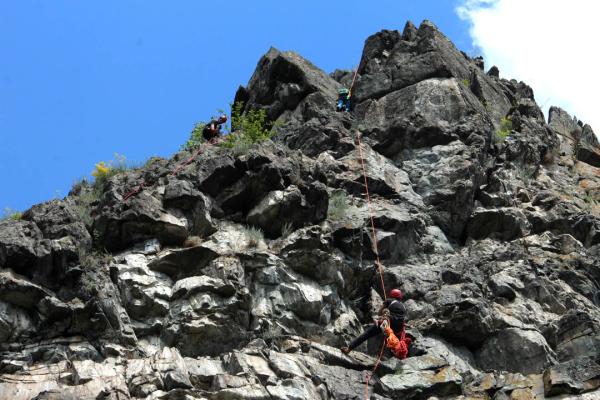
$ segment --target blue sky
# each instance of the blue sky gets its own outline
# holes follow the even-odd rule
[[[326,71],[354,67],[359,61],[364,41],[368,36],[382,29],[402,29],[407,19],[417,23],[429,18],[464,51],[472,52],[468,21],[458,19],[455,9],[458,1],[422,0],[353,1],[335,2],[316,0],[294,2],[272,1],[247,1],[209,2],[194,0],[163,1],[133,0],[80,1],[76,0],[35,1],[31,0],[0,0],[0,170],[0,208],[24,210],[37,203],[66,195],[75,180],[89,175],[98,161],[112,159],[114,153],[125,155],[130,162],[141,162],[154,155],[169,157],[186,140],[195,122],[209,118],[219,108],[227,109],[238,86],[247,84],[259,58],[271,47],[298,52]]]

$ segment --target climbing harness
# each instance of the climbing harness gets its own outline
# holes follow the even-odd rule
[[[390,314],[389,307],[383,310],[381,317],[382,319],[380,324],[380,328],[384,334],[386,347],[394,354],[394,356],[400,359],[405,359],[408,354],[408,347],[412,340],[406,337],[404,322],[400,332],[400,339],[394,332],[390,325]],[[397,300],[395,300],[389,305],[391,306]]]
[[[394,356],[400,359],[405,359],[408,354],[408,347],[411,343],[411,339],[406,336],[404,324],[400,334],[400,338],[395,334],[391,328],[388,323],[383,332],[386,339],[385,340],[386,347],[394,354]]]

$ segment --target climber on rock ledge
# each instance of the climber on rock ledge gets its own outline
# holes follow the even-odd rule
[[[210,142],[214,142],[217,138],[221,136],[221,129],[220,131],[221,125],[227,122],[227,116],[223,113],[219,118],[215,119],[213,118],[209,123],[204,126],[202,133],[204,139]]]
[[[406,309],[402,302],[402,292],[398,289],[392,289],[389,294],[389,298],[384,301],[378,313],[380,318],[376,321],[363,333],[341,349],[344,354],[347,354],[368,339],[382,333],[386,339],[386,345],[397,358],[403,359],[407,357],[408,353],[408,347],[411,342],[411,338],[406,337],[405,331]]]

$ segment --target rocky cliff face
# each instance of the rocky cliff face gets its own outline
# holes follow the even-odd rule
[[[399,361],[386,354],[368,390],[372,399],[470,398],[475,399],[600,398],[600,149],[592,129],[555,107],[546,122],[530,88],[522,82],[500,78],[496,67],[485,73],[482,60],[466,57],[427,20],[417,28],[409,22],[403,32],[383,31],[367,38],[354,91],[356,101],[353,113],[335,113],[336,90],[353,78],[347,70],[328,75],[297,54],[272,49],[262,57],[247,87],[241,87],[235,97],[249,108],[260,107],[281,124],[273,142],[265,142],[240,155],[212,146],[176,174],[169,173],[190,155],[183,152],[112,177],[99,201],[91,204],[93,221],[83,219],[80,212],[89,187],[77,187],[67,198],[33,206],[20,221],[0,221],[0,399],[364,399],[364,376],[372,369],[379,345],[376,339],[346,357],[336,349],[367,325],[381,300],[359,156],[361,150],[372,197],[377,244],[385,268],[385,288],[401,287],[409,315],[409,330],[417,339],[407,360]],[[143,179],[146,189],[124,202],[124,195]],[[362,148],[357,148],[356,133],[361,134]],[[262,228],[264,238],[251,228]]]

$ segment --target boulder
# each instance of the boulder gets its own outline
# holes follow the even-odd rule
[[[300,228],[305,225],[318,223],[325,219],[326,215],[328,200],[324,185],[316,181],[312,186],[304,186],[299,188],[293,184],[284,190],[274,191],[267,194],[247,215],[247,222],[262,229],[268,237],[273,237],[280,236],[284,227],[294,230]]]
[[[172,296],[171,279],[153,271],[148,266],[148,262],[145,256],[137,254],[132,254],[124,257],[122,263],[114,264],[110,267],[116,277],[117,282],[122,302],[129,316],[134,319],[140,321],[144,321],[151,318],[164,316],[168,313],[169,307],[169,302]]]
[[[398,31],[382,31],[368,38],[365,44],[359,70],[359,77],[355,85],[354,96],[359,103],[369,98],[378,98],[388,93],[414,84],[429,78],[444,78],[455,77],[461,79],[468,79],[470,75],[470,63],[438,29],[431,21],[422,21],[415,35],[411,26],[405,29],[406,34],[401,37]]]
[[[455,141],[447,145],[442,145],[410,151],[406,153],[402,165],[404,170],[408,172],[413,187],[416,193],[421,196],[433,221],[451,241],[463,241],[465,227],[475,206],[474,201],[477,190],[483,180],[481,165],[476,161],[475,150],[460,141]]]
[[[577,394],[590,391],[600,387],[600,364],[593,358],[583,357],[556,365],[549,368],[545,371],[543,376],[544,382],[544,392],[546,396],[554,396],[564,394]]]
[[[43,233],[34,222],[24,221],[5,220],[0,222],[0,267],[7,268],[11,268],[18,272],[32,276],[36,267],[43,267],[48,265],[51,252],[49,240],[43,240]]]
[[[528,225],[527,218],[520,210],[512,208],[486,209],[479,208],[474,211],[467,224],[466,230],[468,236],[474,239],[481,239],[489,237],[495,238],[499,240],[512,240],[525,235],[528,231]]]
[[[91,245],[91,238],[81,217],[77,212],[76,206],[71,201],[65,200],[53,200],[48,202],[36,205],[29,209],[23,214],[22,219],[33,222],[41,231],[45,239],[60,239],[66,237],[71,237],[82,249],[89,249]]]
[[[369,193],[376,194],[385,197],[397,197],[417,206],[423,206],[422,200],[414,191],[408,173],[398,167],[388,159],[375,151],[369,146],[363,145],[360,150],[355,150],[338,160],[342,164],[337,166],[340,170],[330,174],[328,182],[332,187],[339,187],[345,189],[349,193],[356,196],[362,196],[364,192],[364,187],[363,162],[365,172],[369,187]]]
[[[166,185],[163,200],[165,207],[170,208],[176,208],[184,211],[190,224],[190,234],[204,237],[209,236],[217,230],[213,222],[210,214],[211,208],[211,201],[204,195],[194,187],[190,181],[176,180],[172,180]]]
[[[174,215],[175,211],[168,211],[163,208],[161,200],[148,191],[143,191],[128,200],[126,205],[119,197],[106,196],[100,213],[94,220],[93,228],[94,234],[108,250],[114,251],[123,249],[133,244],[156,238],[164,245],[180,245],[188,235],[188,220],[182,215]]]
[[[162,272],[175,279],[180,279],[198,274],[203,268],[220,255],[212,249],[205,243],[201,245],[188,248],[165,252],[148,264],[148,269],[155,271]]]
[[[433,394],[444,396],[448,396],[461,394],[461,390],[462,378],[458,371],[452,366],[447,364],[444,360],[429,356],[411,357],[401,363],[399,373],[386,375],[381,378],[380,389],[382,393],[393,398],[404,398],[408,399],[427,398]]]
[[[0,271],[0,300],[28,310],[35,309],[41,299],[47,296],[51,296],[51,293],[47,290],[20,277],[9,271]]]
[[[17,340],[22,336],[26,336],[34,334],[36,326],[34,320],[29,312],[15,305],[0,300],[0,340],[4,343],[9,343]],[[4,364],[2,370],[7,369],[7,372],[11,372],[12,367],[9,367]],[[17,363],[17,368],[20,368],[21,363]]]
[[[184,358],[191,382],[195,387],[208,388],[213,379],[214,376],[224,374],[225,370],[222,361],[217,358],[202,357],[196,358],[191,358],[187,357]]]
[[[291,51],[283,52],[272,47],[259,61],[257,67],[246,88],[240,88],[235,97],[235,102],[241,101],[245,103],[247,110],[251,108],[261,108],[266,109],[269,120],[276,120],[285,110],[294,110],[303,99],[311,93],[320,92],[333,101],[337,96],[337,89],[339,85],[335,80],[296,53]]]
[[[560,108],[552,106],[549,110],[548,124],[551,129],[558,134],[560,142],[560,154],[571,157],[576,156],[576,144],[579,139],[578,137],[580,134],[581,128],[577,125],[577,120],[571,117],[567,112]]]
[[[556,347],[556,351],[559,361],[563,362],[572,360],[581,357],[594,357],[600,355],[600,322],[583,311],[570,311],[561,316],[554,324],[556,328],[555,335]]]
[[[547,367],[555,362],[555,358],[554,353],[547,343],[545,339],[538,331],[532,330],[524,330],[517,328],[509,328],[501,331],[486,340],[482,347],[477,354],[477,359],[480,366],[485,369],[507,370],[513,372],[520,372],[525,374],[540,373]]]
[[[394,157],[403,150],[446,145],[456,140],[466,141],[470,134],[481,136],[481,143],[484,143],[493,125],[480,101],[467,89],[455,79],[431,78],[390,93],[376,100],[367,101],[357,106],[356,113],[360,123],[358,129],[364,137],[364,141],[377,151],[388,157]]]
[[[600,146],[597,137],[589,125],[585,125],[582,130],[580,139],[578,143],[577,151],[576,155],[577,159],[595,167],[600,167]]]

